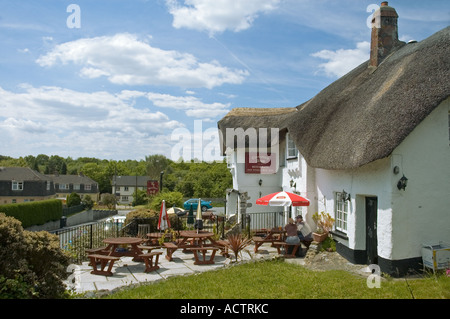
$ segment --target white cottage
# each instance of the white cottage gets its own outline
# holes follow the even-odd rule
[[[233,175],[233,189],[230,194],[237,194],[236,200],[230,195],[228,211],[239,213],[239,203],[246,200],[242,194],[248,194],[253,207],[246,208],[248,213],[272,209],[254,204],[258,196],[281,190],[295,191],[311,200],[311,206],[301,208],[309,223],[313,225],[311,215],[315,212],[326,211],[336,219],[333,237],[337,243],[338,252],[353,263],[378,264],[383,272],[399,277],[409,271],[422,269],[421,246],[426,243],[450,242],[450,31],[450,26],[418,43],[402,43],[398,39],[396,10],[383,2],[379,10],[374,13],[371,55],[370,59],[330,85],[312,99],[292,109],[234,109],[217,124],[224,138],[223,151],[228,153],[229,166]],[[251,156],[238,157],[238,153],[255,153],[268,140],[272,163],[248,163]],[[276,128],[279,133],[255,144],[252,140],[251,127],[261,134],[263,128]],[[247,136],[244,144],[239,144],[238,138],[227,138],[227,131],[237,133],[237,128],[243,129]],[[258,174],[258,165],[272,168]],[[263,155],[269,152],[264,149]]]

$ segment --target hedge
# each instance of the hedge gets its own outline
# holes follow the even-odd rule
[[[22,227],[26,228],[32,226],[45,224],[46,222],[59,220],[62,216],[62,204],[61,200],[54,199],[40,201],[14,204],[8,204],[0,206],[0,211],[7,215],[15,218],[22,222]]]

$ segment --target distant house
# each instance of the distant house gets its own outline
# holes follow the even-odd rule
[[[292,109],[234,109],[217,123],[223,137],[222,150],[233,176],[233,189],[229,191],[227,213],[238,214],[242,202],[247,200],[254,204],[246,210],[251,213],[271,211],[277,208],[254,205],[259,196],[282,190],[297,192],[312,201],[310,206],[291,210],[292,216],[302,213],[313,227],[312,213],[323,211],[331,214],[336,220],[332,234],[339,253],[353,263],[366,264],[378,264],[383,272],[396,276],[422,268],[421,247],[426,243],[450,242],[450,80],[450,26],[424,40],[406,44],[398,40],[396,11],[384,1],[379,9],[374,13],[370,59],[330,85],[310,100]],[[237,145],[238,135],[227,138],[227,130],[236,132],[239,127],[246,135],[241,145]],[[265,128],[269,132],[274,127],[273,135],[261,136]],[[257,132],[257,145],[252,140],[251,132]]]
[[[5,204],[29,202],[55,198],[55,192],[53,182],[51,178],[26,167],[0,167],[0,205]]]
[[[159,184],[157,180],[152,180],[147,176],[113,176],[112,182],[112,193],[116,195],[118,202],[124,204],[130,204],[133,202],[136,190],[144,190],[148,194],[154,194],[159,191]]]
[[[55,189],[56,196],[59,198],[66,198],[70,193],[74,192],[83,197],[83,195],[89,195],[94,201],[98,201],[100,195],[99,190],[98,183],[88,177],[81,174],[79,175],[61,175],[45,175],[52,179]]]

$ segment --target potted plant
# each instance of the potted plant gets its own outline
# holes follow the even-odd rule
[[[335,221],[336,220],[332,218],[330,214],[323,212],[320,213],[316,212],[312,217],[312,218],[316,224],[317,228],[313,233],[313,237],[314,241],[319,242],[319,243],[323,241],[327,238],[329,233],[332,229],[332,227]]]

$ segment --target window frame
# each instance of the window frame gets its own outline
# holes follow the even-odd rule
[[[13,180],[12,183],[12,188],[10,188],[14,191],[22,191],[24,188],[24,182],[22,181],[17,181]]]
[[[346,200],[342,199],[342,193],[340,192],[335,192],[335,207],[334,211],[335,215],[335,229],[346,234],[347,234],[348,230],[348,219],[350,206],[349,204],[350,202]]]

